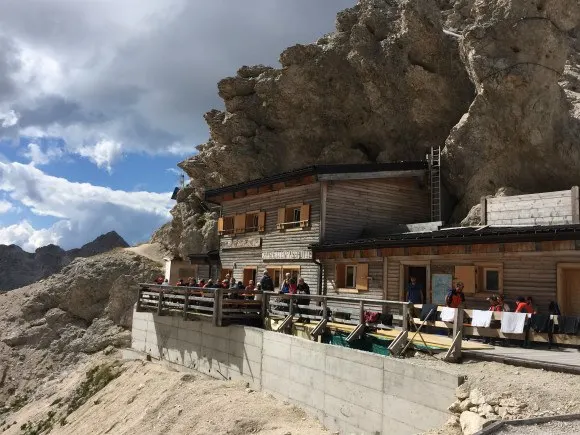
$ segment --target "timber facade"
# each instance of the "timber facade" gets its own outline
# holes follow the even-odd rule
[[[539,312],[547,312],[551,301],[557,302],[564,315],[580,316],[580,224],[571,225],[471,228],[418,233],[394,234],[385,239],[365,240],[314,246],[315,256],[324,266],[326,294],[340,293],[340,274],[344,267],[369,269],[374,285],[373,297],[389,300],[405,300],[405,291],[411,275],[424,285],[426,302],[444,305],[446,292],[458,279],[465,283],[466,304],[467,308],[488,308],[487,297],[502,293],[508,302],[513,302],[517,296],[532,296]]]
[[[367,235],[379,236],[389,233],[389,225],[429,221],[429,194],[426,180],[427,162],[402,162],[381,164],[316,166],[232,186],[206,191],[205,200],[222,206],[219,222],[221,277],[229,273],[246,285],[249,280],[260,281],[263,269],[268,269],[277,289],[281,284],[286,273],[305,279],[313,293],[319,293],[324,271],[313,257],[310,246],[318,243],[342,241]],[[374,267],[367,270],[360,268],[356,274],[352,269],[341,269],[340,282],[345,292],[354,293],[374,294],[381,281],[374,278],[378,270]]]

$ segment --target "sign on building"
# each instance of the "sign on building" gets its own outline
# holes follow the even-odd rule
[[[259,248],[261,245],[261,237],[249,237],[247,238],[223,238],[220,242],[222,249],[231,249],[254,248]]]
[[[297,251],[262,251],[262,259],[265,260],[312,260],[312,252],[309,250],[299,250]]]

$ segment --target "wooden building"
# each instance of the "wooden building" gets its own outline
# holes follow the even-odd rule
[[[486,298],[494,294],[504,294],[507,302],[513,302],[517,296],[531,296],[538,311],[546,313],[550,302],[557,301],[564,314],[580,316],[580,224],[571,224],[527,226],[495,227],[490,226],[442,229],[433,231],[392,234],[386,237],[346,242],[326,242],[312,246],[314,257],[322,263],[325,277],[323,292],[330,295],[343,292],[343,270],[356,274],[358,270],[369,271],[370,278],[380,283],[369,296],[391,300],[404,300],[406,287],[411,275],[424,285],[426,302],[443,304],[447,290],[453,285],[453,281],[460,280],[464,282],[468,308],[484,308],[488,306]]]
[[[426,162],[397,162],[393,163],[358,165],[326,165],[314,166],[205,192],[205,201],[221,205],[221,216],[219,220],[221,275],[229,273],[246,284],[250,280],[260,280],[263,269],[268,269],[277,288],[287,272],[296,277],[302,276],[314,292],[318,291],[322,269],[314,260],[309,246],[316,243],[337,242],[363,237],[376,237],[389,233],[396,224],[430,221],[430,209]],[[368,292],[383,283],[372,279],[375,270],[361,267],[356,275],[348,268],[340,269],[340,278],[351,291]]]

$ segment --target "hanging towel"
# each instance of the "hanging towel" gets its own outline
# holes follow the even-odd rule
[[[579,326],[579,319],[575,317],[567,316],[558,316],[558,325],[560,333],[569,334],[573,334],[573,335],[577,334]]]
[[[455,318],[456,308],[447,307],[443,307],[440,315],[441,319],[441,321],[446,322],[453,322]]]
[[[437,317],[437,310],[438,306],[433,304],[423,304],[421,312],[420,319],[422,321],[426,320],[429,321],[436,321]]]
[[[527,315],[526,313],[502,312],[501,328],[501,332],[506,333],[516,334],[520,334],[524,332],[524,328]]]
[[[551,323],[550,314],[532,314],[530,322],[530,327],[536,332],[542,333],[546,333],[550,332]]]
[[[493,312],[491,311],[473,310],[473,316],[471,322],[471,326],[478,327],[489,327],[491,322]]]

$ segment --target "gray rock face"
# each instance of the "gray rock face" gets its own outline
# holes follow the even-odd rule
[[[192,195],[200,195],[205,188],[245,181],[317,163],[361,163],[423,158],[432,145],[443,145],[449,131],[467,109],[474,95],[473,87],[461,63],[456,40],[443,32],[439,10],[434,0],[362,0],[357,5],[338,14],[335,32],[310,45],[294,45],[280,55],[281,69],[270,68],[262,65],[241,67],[236,76],[219,81],[218,90],[225,103],[225,111],[213,110],[204,115],[212,135],[207,143],[199,146],[197,155],[178,164],[192,178],[191,193],[173,210],[174,222],[157,233],[153,240],[162,242],[177,256],[201,252],[215,239],[212,231],[208,242],[206,223],[210,217],[190,201]],[[182,243],[186,239],[195,241],[188,246]],[[199,226],[200,217],[205,225]]]
[[[575,27],[580,19],[580,5],[577,0],[548,1],[512,0],[475,1],[473,12],[476,21],[465,30],[461,44],[461,55],[467,70],[477,89],[477,95],[468,112],[452,130],[447,140],[444,152],[447,182],[461,202],[454,215],[459,218],[484,195],[493,194],[500,186],[513,187],[525,192],[531,192],[566,189],[579,181],[580,157],[580,120],[577,106],[572,105],[559,82],[564,74],[570,46],[568,32]],[[570,66],[565,82],[573,87],[578,77]]]
[[[202,197],[204,189],[245,181],[315,163],[356,163],[422,159],[430,146],[444,145],[444,184],[458,202],[451,223],[478,224],[477,209],[467,216],[483,195],[493,195],[502,187],[526,193],[568,188],[580,182],[580,6],[578,0],[434,0],[422,1],[360,0],[356,6],[337,14],[336,31],[319,39],[315,44],[291,46],[280,55],[281,69],[261,65],[241,67],[237,75],[220,81],[217,89],[225,104],[225,111],[213,110],[204,115],[210,129],[210,139],[198,148],[198,154],[178,164],[194,180],[173,212],[174,221],[157,232],[154,238],[179,257],[215,246],[216,235],[205,226],[214,218],[193,197]]]
[[[130,246],[116,232],[112,231],[97,238],[79,248],[66,251],[53,244],[39,248],[33,253],[26,252],[16,245],[0,245],[0,290],[9,290],[25,286],[58,272],[75,258],[92,256],[106,252],[116,248]]]
[[[31,285],[0,295],[0,369],[7,372],[0,386],[0,403],[9,397],[11,388],[20,391],[35,388],[45,377],[78,361],[85,355],[100,351],[110,346],[126,346],[130,344],[130,333],[127,328],[131,325],[133,306],[137,299],[137,283],[150,281],[161,272],[159,265],[143,257],[119,250],[87,258],[76,258],[59,273]]]

